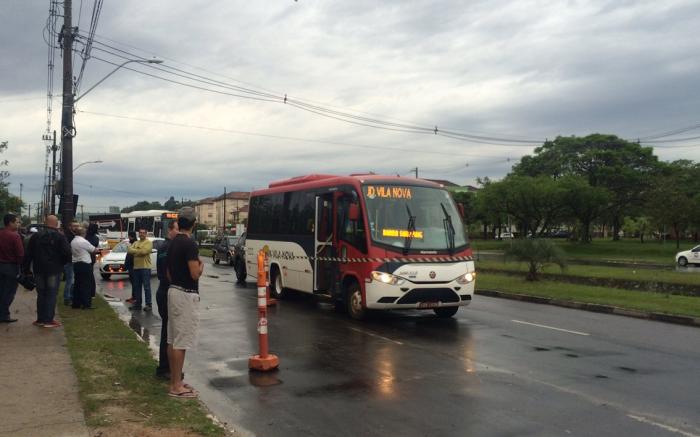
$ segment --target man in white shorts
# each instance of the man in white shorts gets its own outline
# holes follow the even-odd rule
[[[180,208],[178,219],[179,233],[173,238],[168,251],[166,264],[170,286],[168,290],[168,353],[171,377],[170,381],[169,396],[180,398],[192,398],[198,396],[193,388],[181,380],[186,351],[196,346],[199,321],[199,295],[198,280],[202,274],[204,266],[198,255],[198,247],[192,236],[196,218],[194,209],[190,207]]]

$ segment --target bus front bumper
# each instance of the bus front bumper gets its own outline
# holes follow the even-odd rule
[[[365,296],[366,307],[370,309],[423,309],[444,307],[465,306],[471,302],[474,293],[475,281],[464,284],[455,281],[443,283],[414,283],[407,281],[401,285],[393,285],[375,281],[365,283]]]

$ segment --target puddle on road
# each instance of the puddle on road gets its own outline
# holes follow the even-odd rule
[[[624,366],[620,366],[616,368],[618,369],[629,373],[637,373],[637,369]]]
[[[566,353],[565,356],[571,358],[579,358],[579,355],[578,354],[570,353]]]
[[[543,347],[534,347],[533,349],[536,351],[550,351],[551,349]]]

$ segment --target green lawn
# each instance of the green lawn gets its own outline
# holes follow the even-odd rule
[[[546,280],[534,282],[529,282],[522,278],[509,275],[486,273],[480,273],[477,278],[477,289],[486,289],[559,299],[570,301],[610,305],[623,308],[662,313],[700,317],[700,298],[667,294],[578,285]]]
[[[80,397],[85,410],[88,426],[106,428],[119,426],[121,421],[136,422],[147,428],[175,428],[206,436],[224,436],[224,431],[207,418],[205,410],[197,400],[175,399],[167,396],[168,386],[166,382],[155,377],[156,364],[146,344],[137,339],[134,332],[121,321],[105,301],[99,296],[93,299],[94,310],[75,310],[59,304],[59,313],[63,322],[70,355],[79,381]]]
[[[678,251],[687,250],[698,244],[691,241],[681,241],[680,249],[676,249],[675,241],[667,241],[663,244],[657,241],[648,241],[643,244],[637,239],[625,239],[617,241],[598,239],[588,244],[583,244],[561,239],[553,239],[566,253],[568,258],[575,259],[598,260],[608,260],[661,263],[672,265],[675,261],[675,255]],[[471,245],[475,253],[479,251],[505,250],[509,245],[511,241],[483,240],[472,240]]]
[[[583,265],[570,265],[563,271],[557,266],[545,266],[544,273],[562,274],[574,276],[600,278],[607,278],[637,281],[662,282],[675,284],[696,285],[700,288],[700,274],[696,273],[692,273],[678,272],[673,270],[653,269],[638,269],[623,267],[591,266]],[[481,260],[476,262],[476,269],[482,268],[513,271],[518,271],[527,272],[527,267],[526,263],[496,261],[488,260]]]

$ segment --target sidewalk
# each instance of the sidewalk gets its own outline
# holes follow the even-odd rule
[[[0,385],[2,392],[0,399],[0,437],[11,436],[15,437],[45,435],[49,436],[90,436],[89,431],[85,424],[84,414],[79,401],[77,379],[66,346],[66,339],[62,328],[46,328],[33,326],[32,322],[36,319],[36,292],[28,292],[19,286],[15,300],[11,307],[12,317],[19,319],[16,323],[0,325]]]

